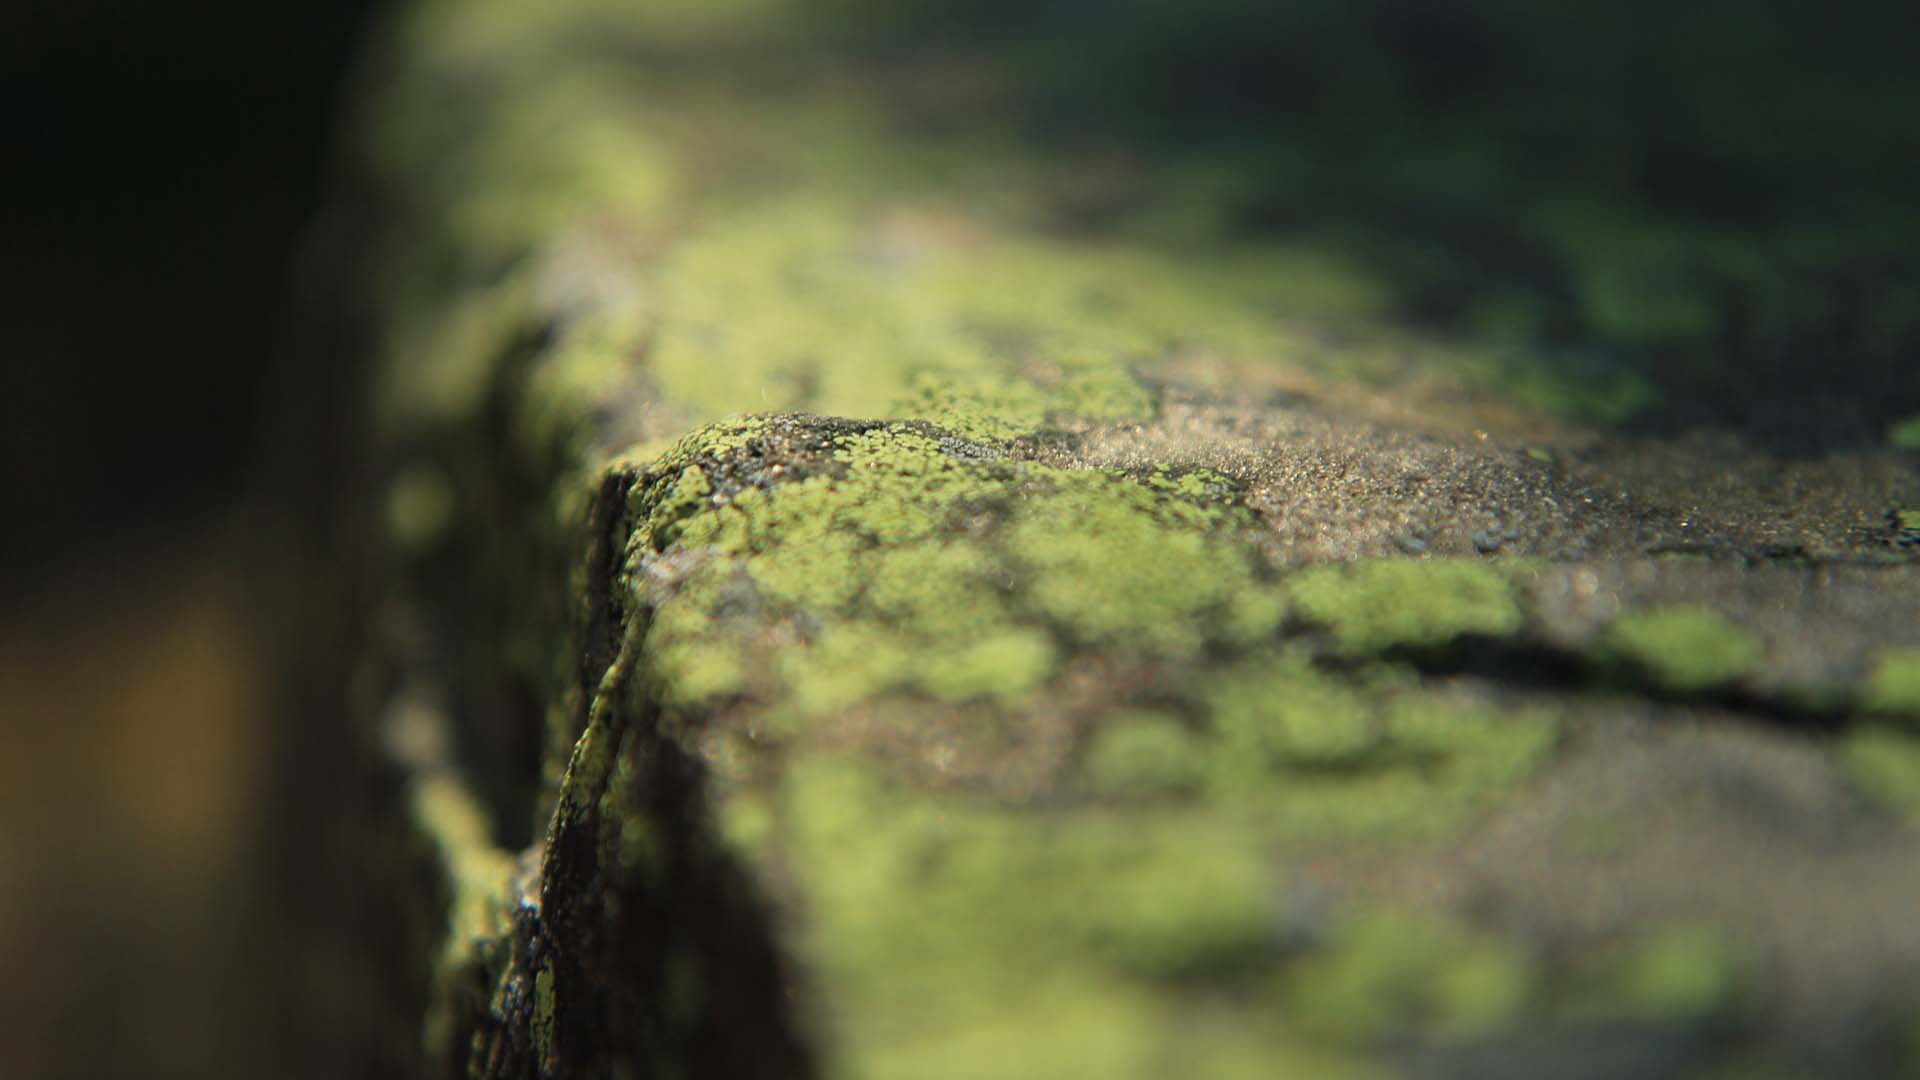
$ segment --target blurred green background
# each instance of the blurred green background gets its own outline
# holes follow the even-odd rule
[[[856,56],[905,71],[951,61],[986,67],[1001,90],[982,102],[933,94],[905,101],[942,124],[1011,127],[1042,151],[1113,146],[1160,163],[1211,200],[1222,236],[1303,239],[1361,261],[1391,282],[1405,317],[1448,332],[1519,345],[1575,377],[1630,374],[1655,391],[1630,421],[1656,432],[1724,424],[1777,454],[1814,453],[1881,442],[1889,425],[1920,410],[1920,123],[1919,6],[1860,0],[1820,5],[1637,1],[1549,4],[1512,0],[1259,0],[973,2],[830,0],[829,41]]]

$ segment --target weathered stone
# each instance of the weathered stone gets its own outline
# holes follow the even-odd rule
[[[1098,234],[1056,229],[1063,164],[897,125],[871,104],[885,74],[802,63],[777,5],[516,3],[418,3],[396,33],[393,77],[371,116],[374,152],[398,209],[386,258],[388,362],[380,399],[393,549],[409,580],[388,728],[448,888],[426,1052],[452,1075],[983,1076],[1686,1074],[1769,1061],[1833,1071],[1879,1062],[1920,1024],[1919,836],[1920,740],[1914,683],[1920,575],[1886,508],[1920,492],[1912,455],[1893,447],[1812,461],[1776,461],[1736,439],[1630,437],[1543,406],[1631,388],[1557,384],[1549,369],[1398,326],[1366,273],[1323,252],[1271,242],[1170,242],[1152,204]]]

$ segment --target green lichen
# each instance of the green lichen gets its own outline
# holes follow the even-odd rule
[[[1384,721],[1370,697],[1341,682],[1314,673],[1297,660],[1289,658],[1251,670],[1229,674],[1209,682],[1203,693],[1214,728],[1225,748],[1227,764],[1245,768],[1262,782],[1275,768],[1290,765],[1334,765],[1359,763],[1383,738]]]
[[[493,844],[488,815],[466,788],[450,778],[429,777],[415,784],[412,791],[413,816],[424,833],[432,839],[451,894],[446,941],[450,956],[464,955],[474,942],[497,939],[507,928],[507,899],[516,865],[513,854]]]
[[[1030,508],[1009,530],[1007,549],[1032,575],[1025,596],[1057,625],[1065,627],[1076,640],[1096,645],[1141,643],[1167,655],[1188,655],[1204,641],[1203,613],[1225,606],[1231,597],[1253,586],[1252,569],[1247,558],[1223,555],[1204,533],[1173,530],[1141,511],[1139,500],[1080,486]]]
[[[1731,683],[1750,673],[1764,657],[1764,647],[1758,638],[1714,612],[1693,606],[1673,606],[1629,613],[1612,622],[1603,638],[1603,646],[1611,656],[1633,666],[1662,688],[1679,693],[1696,693]]]
[[[1849,732],[1840,743],[1838,751],[1842,767],[1855,786],[1867,797],[1914,824],[1920,824],[1920,737],[1911,732],[1884,725],[1867,725]]]
[[[1569,1010],[1586,1017],[1659,1019],[1667,1021],[1696,1019],[1727,1010],[1738,997],[1747,965],[1735,942],[1723,928],[1701,923],[1676,922],[1645,929],[1586,963]]]
[[[1257,840],[1214,819],[1153,811],[1130,815],[1102,809],[1040,814],[918,791],[848,757],[812,757],[793,763],[783,787],[790,861],[806,896],[808,950],[830,987],[846,1075],[883,1076],[909,1064],[914,1075],[955,1077],[1000,1072],[1008,1046],[1018,1046],[1023,1076],[1152,1075],[1152,1063],[1184,1045],[1176,987],[1233,977],[1274,957],[1278,884]]]
[[[1889,426],[1887,434],[1888,443],[1899,449],[1920,451],[1920,416],[1913,416]]]
[[[1557,727],[1549,716],[1530,711],[1504,712],[1434,690],[1396,687],[1390,678],[1378,685],[1354,684],[1313,671],[1298,659],[1266,659],[1217,676],[1201,691],[1218,741],[1207,782],[1215,797],[1252,815],[1264,828],[1292,836],[1390,835],[1405,838],[1454,830],[1530,774],[1554,747]]]
[[[1081,767],[1086,789],[1105,798],[1150,800],[1174,797],[1205,802],[1269,835],[1322,838],[1372,833],[1407,838],[1456,828],[1531,773],[1555,745],[1556,725],[1543,713],[1499,711],[1484,703],[1408,683],[1404,672],[1385,670],[1344,679],[1320,672],[1301,656],[1278,652],[1196,677],[1190,691],[1205,721],[1195,725],[1161,713],[1123,710],[1101,720],[1094,730]]]
[[[1869,712],[1920,721],[1920,649],[1895,649],[1882,652],[1867,677],[1861,704]]]
[[[1505,636],[1517,632],[1525,621],[1512,585],[1499,571],[1475,563],[1455,561],[1370,560],[1350,565],[1313,566],[1287,580],[1287,592],[1297,613],[1330,629],[1337,644],[1347,652],[1370,653],[1397,648],[1430,649],[1466,634]]]
[[[649,634],[648,671],[656,695],[670,705],[686,705],[746,690],[748,673],[742,645],[727,624],[712,619],[708,613],[726,602],[732,580],[731,568],[717,562],[701,568],[682,582],[675,602],[657,607]]]
[[[919,693],[947,701],[1016,702],[1050,678],[1066,648],[1108,647],[1171,658],[1191,656],[1209,641],[1248,643],[1274,630],[1283,610],[1250,551],[1232,539],[1246,519],[1236,510],[1157,490],[1110,472],[1056,468],[1002,457],[955,455],[932,431],[894,427],[833,436],[831,453],[781,482],[723,493],[713,476],[747,449],[732,426],[671,451],[649,471],[657,479],[635,496],[640,550],[673,548],[706,560],[655,601],[648,642],[649,670],[662,700],[685,706],[726,693],[760,692],[793,718],[824,715],[889,693]],[[755,670],[770,671],[777,681],[754,686]],[[747,657],[756,648],[773,655],[757,664]],[[785,624],[792,632],[768,636],[765,627]]]
[[[954,229],[887,218],[841,200],[802,192],[737,208],[677,246],[664,266],[659,332],[647,366],[671,400],[709,418],[742,409],[807,410],[857,416],[929,419],[966,438],[990,442],[1032,432],[1056,417],[1096,421],[1141,419],[1151,415],[1152,401],[1129,373],[1131,362],[1164,349],[1176,331],[1143,310],[1154,303],[1140,283],[1115,270],[1110,252],[1021,244],[973,222]],[[1083,315],[1090,302],[1103,314]]]
[[[717,830],[727,850],[750,861],[767,858],[770,847],[777,839],[777,817],[769,799],[761,792],[742,788],[734,790],[723,800],[718,800]]]
[[[1142,479],[1150,487],[1179,494],[1194,499],[1219,499],[1235,491],[1236,485],[1227,477],[1211,469],[1197,468],[1177,470],[1165,465],[1158,465]]]
[[[535,1049],[538,1059],[544,1063],[552,1060],[555,1055],[555,1022],[556,1010],[555,979],[551,966],[543,966],[535,977],[531,1029]]]
[[[656,697],[677,709],[743,693],[761,702],[760,729],[796,736],[812,722],[895,699],[1042,710],[1063,664],[1082,653],[1172,666],[1161,681],[1201,715],[1201,724],[1117,714],[1097,721],[1081,758],[1083,788],[1106,799],[1215,799],[1274,836],[1373,832],[1428,833],[1453,827],[1526,775],[1554,743],[1550,719],[1420,690],[1402,668],[1376,668],[1342,679],[1270,639],[1287,605],[1242,538],[1245,520],[1234,506],[1193,500],[1191,493],[1216,496],[1225,479],[1193,471],[1157,484],[1098,470],[1070,470],[972,451],[928,428],[888,426],[830,434],[816,459],[793,458],[777,483],[732,490],[743,467],[770,476],[780,422],[768,420],[743,442],[725,428],[665,457],[635,500],[642,562],[654,543],[671,552],[677,583],[654,591],[647,649]],[[1520,616],[1504,577],[1472,564],[1366,564],[1323,580],[1355,583],[1366,619],[1332,611],[1350,641],[1369,648],[1438,641],[1465,630],[1512,631]],[[1331,612],[1307,573],[1288,583],[1319,612]],[[725,443],[698,466],[685,452]]]
[[[1104,717],[1090,747],[1083,767],[1090,790],[1105,796],[1134,799],[1191,793],[1200,787],[1212,766],[1210,746],[1173,716],[1145,711],[1121,710]]]
[[[1008,704],[1018,701],[1053,672],[1057,654],[1050,636],[1034,628],[1013,628],[936,651],[921,658],[917,684],[938,698],[954,702],[987,697]]]
[[[467,788],[449,775],[427,775],[410,785],[411,813],[416,827],[430,844],[447,892],[446,921],[435,962],[433,998],[422,1021],[426,1045],[440,1052],[449,1039],[464,1033],[455,1030],[459,988],[479,971],[489,948],[502,939],[510,928],[510,899],[517,866],[513,853],[494,845],[488,814]]]
[[[1444,918],[1376,910],[1345,920],[1330,945],[1287,971],[1280,1010],[1290,1021],[1325,1038],[1356,1042],[1374,1042],[1413,1034],[1458,1038],[1482,1035],[1512,1023],[1524,1009],[1537,981],[1533,960],[1511,943],[1478,933]]]
[[[786,650],[780,657],[779,671],[787,681],[788,694],[784,708],[805,717],[834,713],[896,688],[904,688],[913,681],[914,655],[912,647],[881,626],[844,621],[823,630],[813,642]]]

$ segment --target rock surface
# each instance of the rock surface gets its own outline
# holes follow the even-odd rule
[[[417,3],[398,28],[367,138],[394,206],[380,270],[388,357],[378,402],[397,589],[381,659],[393,690],[382,720],[442,886],[425,1051],[440,1074],[479,1076],[1627,1076],[1900,1074],[1920,1063],[1920,576],[1915,565],[1916,454],[1897,445],[1808,459],[1774,458],[1733,434],[1631,435],[1604,423],[1640,393],[1630,379],[1562,376],[1537,356],[1430,337],[1394,320],[1376,282],[1325,249],[1209,238],[1180,224],[1181,187],[1085,229],[1069,211],[1098,172],[911,125],[887,110],[884,74],[795,60],[790,14],[763,4],[488,3]]]

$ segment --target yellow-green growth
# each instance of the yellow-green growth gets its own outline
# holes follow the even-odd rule
[[[850,416],[929,419],[969,439],[998,440],[1032,432],[1056,416],[1095,422],[1149,417],[1153,403],[1131,374],[1131,364],[1156,354],[1193,326],[1221,327],[1222,320],[1179,325],[1162,318],[1148,284],[1126,271],[1134,262],[1099,248],[1019,243],[979,223],[946,225],[888,219],[844,200],[798,190],[786,196],[732,208],[671,252],[660,276],[662,320],[648,367],[670,399],[709,419],[742,410],[805,410]],[[1242,310],[1224,326],[1248,323],[1251,313]]]
[[[1888,726],[1873,725],[1859,728],[1847,734],[1839,746],[1840,760],[1850,779],[1864,795],[1912,823],[1920,825],[1920,736]]]
[[[449,957],[465,955],[475,942],[500,937],[508,928],[507,899],[516,865],[513,854],[493,844],[486,812],[463,785],[445,777],[428,777],[414,784],[411,794],[415,821],[432,841],[451,892],[447,946]]]
[[[1508,578],[1492,568],[1466,561],[1373,560],[1347,565],[1325,565],[1308,568],[1287,579],[1287,590],[1297,613],[1330,629],[1337,644],[1348,652],[1367,653],[1396,648],[1432,649],[1465,634],[1504,636],[1518,632],[1525,619]]]
[[[1317,675],[1292,658],[1218,679],[1206,688],[1205,695],[1214,728],[1225,745],[1226,758],[1264,778],[1276,767],[1291,765],[1334,765],[1358,763],[1382,739],[1384,723],[1374,699],[1330,678]]]
[[[1920,723],[1920,649],[1896,649],[1882,652],[1867,678],[1862,703],[1863,707],[1870,712],[1892,716],[1901,716]]]
[[[1202,692],[1217,738],[1208,781],[1210,791],[1224,804],[1238,807],[1276,834],[1318,837],[1371,834],[1406,837],[1445,833],[1511,790],[1544,760],[1556,741],[1556,725],[1545,715],[1529,712],[1499,713],[1489,706],[1427,690],[1404,692],[1385,686],[1354,685],[1313,671],[1297,660],[1279,656],[1220,675]]]
[[[1281,889],[1258,838],[1213,817],[1173,813],[1160,806],[1125,813],[1105,808],[1053,812],[1005,809],[959,796],[922,793],[852,758],[810,757],[794,762],[784,783],[788,857],[810,917],[805,931],[811,955],[831,993],[847,1075],[981,1076],[1003,1072],[1007,1046],[1018,1046],[1022,1076],[1145,1076],[1188,1042],[1180,1019],[1196,981],[1229,981],[1274,962]],[[1218,1006],[1241,1014],[1240,1024],[1261,1024],[1261,1006],[1222,998]]]
[[[543,966],[535,976],[532,1014],[530,1027],[536,1055],[543,1067],[547,1069],[555,1058],[555,1028],[556,1002],[554,974],[550,966]]]
[[[1011,554],[1033,574],[1026,596],[1042,613],[1077,639],[1090,644],[1141,644],[1169,654],[1186,655],[1198,648],[1207,633],[1204,613],[1224,606],[1234,595],[1253,586],[1249,559],[1223,555],[1206,534],[1171,528],[1142,510],[1140,500],[1083,488],[1034,504],[1013,527],[1007,543]]]
[[[647,650],[654,694],[679,706],[736,693],[762,695],[792,720],[824,715],[888,693],[916,693],[951,702],[986,701],[1010,705],[1048,681],[1067,649],[1089,645],[1174,658],[1193,656],[1208,642],[1248,643],[1273,630],[1282,612],[1274,589],[1259,580],[1255,556],[1234,538],[1250,519],[1230,505],[1192,501],[1181,484],[1166,492],[1107,471],[1063,469],[999,457],[959,457],[925,430],[890,428],[837,436],[835,449],[813,474],[764,487],[717,493],[708,473],[742,445],[732,424],[677,446],[649,470],[656,478],[634,501],[641,547],[682,552],[678,584],[655,600]],[[749,659],[755,649],[773,654],[770,661]]]
[[[1605,1018],[1694,1019],[1724,1010],[1737,999],[1746,965],[1734,941],[1723,929],[1707,924],[1676,922],[1647,929],[1589,962],[1572,1007],[1575,1012]]]
[[[1920,415],[1905,419],[1889,427],[1887,434],[1888,442],[1895,447],[1906,450],[1920,451]]]
[[[1437,917],[1379,910],[1345,920],[1330,945],[1303,960],[1286,974],[1280,1015],[1321,1037],[1356,1042],[1372,1042],[1413,1034],[1466,1037],[1489,1033],[1514,1021],[1525,1006],[1537,981],[1530,958],[1515,946]]]
[[[1700,692],[1735,682],[1756,668],[1765,654],[1759,638],[1710,610],[1689,606],[1674,606],[1629,613],[1612,622],[1603,637],[1603,646],[1614,658],[1628,662],[1662,688],[1681,693]]]
[[[1133,798],[1188,794],[1199,788],[1211,766],[1209,745],[1174,717],[1150,712],[1122,710],[1102,718],[1089,749],[1084,766],[1089,787],[1100,795]]]

